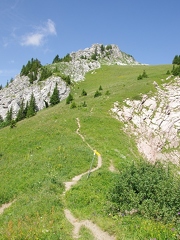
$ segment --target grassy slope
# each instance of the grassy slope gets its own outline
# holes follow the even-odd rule
[[[137,161],[141,158],[132,139],[125,135],[122,130],[122,124],[116,120],[112,118],[109,111],[115,101],[122,102],[126,97],[137,99],[140,93],[146,93],[155,91],[153,84],[154,80],[160,83],[162,78],[166,78],[165,73],[172,68],[169,64],[160,66],[104,66],[94,74],[88,73],[85,81],[75,84],[72,91],[76,104],[80,105],[85,100],[88,108],[79,107],[72,110],[64,101],[55,107],[43,110],[34,117],[20,122],[15,129],[7,128],[0,130],[0,199],[1,203],[8,202],[16,199],[15,203],[0,216],[0,239],[28,239],[34,235],[34,239],[71,239],[71,231],[72,227],[64,217],[63,208],[67,205],[79,219],[91,219],[110,232],[115,234],[120,239],[149,239],[153,237],[164,239],[165,235],[173,239],[172,233],[163,225],[154,223],[150,220],[134,217],[116,218],[107,215],[106,209],[108,205],[106,197],[113,181],[117,176],[108,170],[111,159],[117,169],[124,167],[132,161]],[[63,182],[89,169],[93,154],[92,152],[75,132],[77,128],[76,117],[80,119],[82,133],[90,145],[101,153],[103,160],[103,167],[99,171],[92,174],[88,181],[85,177],[66,194],[66,204],[61,197],[64,188]],[[149,78],[137,81],[137,76],[142,73],[145,68]],[[82,230],[82,239],[93,239],[87,230]],[[102,85],[102,96],[94,98],[94,93]],[[85,97],[80,97],[83,88],[89,94]],[[104,95],[106,91],[110,92],[109,96]]]

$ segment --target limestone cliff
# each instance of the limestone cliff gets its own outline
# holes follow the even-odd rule
[[[146,95],[142,96],[142,100],[133,100],[126,99],[123,106],[120,106],[118,102],[114,103],[114,106],[112,110],[116,118],[125,123],[124,127],[125,131],[129,133],[134,135],[136,139],[138,149],[149,161],[154,162],[157,160],[170,161],[176,164],[180,163],[180,147],[179,149],[180,134],[180,78],[177,77],[168,84],[163,84],[160,88],[154,81],[154,84],[157,89],[157,93],[153,97],[149,97]]]

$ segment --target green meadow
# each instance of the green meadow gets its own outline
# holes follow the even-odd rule
[[[139,154],[133,138],[125,134],[123,130],[123,124],[114,118],[110,110],[116,100],[122,105],[125,98],[141,99],[141,94],[153,95],[156,89],[152,82],[156,81],[160,85],[165,82],[167,77],[166,72],[172,70],[172,65],[142,66],[115,66],[106,66],[91,72],[87,73],[84,81],[73,83],[71,87],[71,93],[74,99],[74,108],[64,100],[57,105],[40,111],[33,117],[24,120],[17,123],[15,128],[6,127],[0,130],[0,205],[6,203],[14,201],[15,202],[0,215],[0,239],[53,239],[60,239],[65,240],[72,239],[72,226],[65,217],[63,209],[67,208],[71,210],[74,216],[80,220],[89,219],[110,234],[115,235],[117,239],[163,239],[178,239],[172,222],[167,224],[136,215],[126,216],[115,216],[108,213],[109,204],[107,197],[119,173],[110,172],[109,168],[111,161],[118,171],[128,166],[134,162],[138,162],[144,158]],[[62,197],[64,186],[63,182],[70,180],[75,176],[87,171],[90,167],[93,156],[93,152],[76,132],[78,127],[76,118],[79,118],[81,126],[80,132],[88,143],[101,154],[103,162],[101,169],[92,173],[88,179],[86,175]],[[92,234],[85,228],[81,228],[81,239],[93,239]],[[143,74],[144,69],[149,77],[137,80],[138,75]],[[93,97],[97,90],[102,94],[97,97]],[[87,96],[81,96],[83,89],[87,92]],[[97,158],[95,158],[93,166],[97,165]],[[102,90],[98,90],[101,85]]]

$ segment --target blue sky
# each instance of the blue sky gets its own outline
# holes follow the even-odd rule
[[[166,64],[171,63],[176,54],[180,55],[180,28],[178,27],[180,22],[180,0],[82,0],[0,0],[0,84],[5,85],[10,79],[15,77],[21,71],[22,65],[24,65],[32,58],[38,58],[42,64],[51,63],[54,58],[57,54],[62,57],[68,53],[89,47],[94,43],[107,44],[117,44],[121,50],[129,54],[133,55],[136,60],[142,63],[153,64]]]

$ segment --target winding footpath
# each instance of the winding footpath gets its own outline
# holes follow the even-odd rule
[[[80,237],[79,234],[81,227],[83,226],[90,230],[96,240],[115,240],[115,237],[111,236],[106,232],[105,232],[102,230],[95,224],[92,221],[88,220],[84,220],[80,221],[76,218],[73,215],[68,209],[65,209],[64,212],[65,216],[69,222],[73,225],[74,229],[72,235],[74,239],[78,239]],[[94,150],[94,155],[96,154],[98,157],[98,163],[96,167],[90,170],[93,172],[99,169],[102,165],[102,158],[100,154],[95,150],[86,142],[84,137],[80,132],[80,122],[78,118],[77,117],[78,130],[77,128],[76,132],[82,139],[93,152]],[[87,171],[75,177],[69,182],[64,182],[65,186],[65,191],[64,191],[63,195],[74,185],[80,180],[82,176],[89,173],[89,171]]]
[[[90,230],[96,240],[113,240],[117,239],[113,236],[111,236],[106,232],[100,229],[96,224],[89,220],[83,220],[81,221],[74,217],[70,210],[66,209],[65,208],[64,212],[66,219],[73,225],[74,229],[72,235],[73,239],[77,239],[80,237],[79,234],[81,227],[83,226]],[[65,186],[65,191],[63,192],[63,196],[65,196],[66,192],[70,190],[72,186],[76,184],[81,178],[83,176],[91,172],[97,171],[102,165],[102,158],[100,154],[95,150],[86,142],[84,137],[80,132],[80,122],[78,118],[77,117],[78,130],[77,128],[76,132],[82,139],[87,145],[87,146],[95,153],[93,154],[98,156],[98,162],[96,167],[94,168],[89,172],[89,170],[83,173],[72,178],[72,180],[68,182],[64,182]],[[0,207],[0,214],[2,214],[5,209],[11,206],[11,204],[15,202],[15,200],[11,202],[4,204]]]

